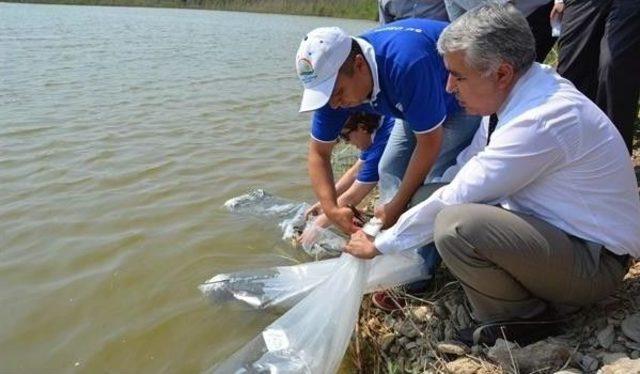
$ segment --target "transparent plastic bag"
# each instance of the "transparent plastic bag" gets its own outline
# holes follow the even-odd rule
[[[211,373],[335,373],[346,350],[356,322],[365,285],[369,264],[366,260],[362,260],[345,253],[336,261],[331,275],[300,302],[268,327],[258,336],[224,362],[211,369]]]
[[[217,304],[234,300],[239,301],[253,308],[261,310],[266,309],[285,310],[293,306],[329,276],[336,265],[337,259],[326,260],[289,266],[284,266],[243,271],[233,273],[216,275],[198,287],[201,292],[208,297],[210,301]]]
[[[313,219],[306,221],[305,212],[310,208],[310,204],[296,202],[275,196],[261,189],[254,189],[248,193],[228,200],[224,205],[231,213],[253,217],[279,220],[278,225],[283,233],[282,239],[289,242],[295,242],[308,225],[316,232],[316,237],[313,241],[300,246],[307,254],[317,259],[339,256],[346,243],[346,238],[328,228],[322,228],[313,225]]]
[[[307,222],[304,230],[305,240],[300,243],[301,248],[308,254],[318,259],[340,256],[347,242],[346,238],[327,228],[322,227],[316,223],[316,217],[311,217]]]
[[[278,311],[285,310],[292,307],[326,280],[335,270],[340,260],[335,258],[310,263],[253,270],[217,275],[199,286],[200,291],[214,303],[226,302],[232,300],[239,301],[253,308],[261,310],[266,309]],[[374,257],[370,262],[369,270],[365,285],[365,294],[428,278],[423,258],[413,250]]]

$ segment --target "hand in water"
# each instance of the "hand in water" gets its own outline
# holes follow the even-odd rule
[[[352,234],[350,240],[345,247],[345,252],[349,253],[354,256],[359,258],[366,259],[370,259],[380,254],[381,254],[376,248],[373,241],[373,238],[366,235],[361,229]]]
[[[299,244],[303,246],[306,249],[310,249],[317,241],[321,232],[322,227],[315,222],[310,222],[312,223],[307,224],[304,230],[297,240]]]

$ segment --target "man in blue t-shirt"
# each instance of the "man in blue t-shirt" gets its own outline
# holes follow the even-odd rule
[[[479,123],[479,118],[465,115],[458,105],[454,97],[445,91],[447,73],[442,59],[437,53],[436,42],[446,23],[423,19],[409,19],[388,24],[353,38],[337,27],[321,28],[311,31],[301,43],[296,56],[297,73],[305,88],[300,111],[314,111],[308,160],[309,173],[314,190],[324,212],[331,221],[347,233],[355,232],[357,228],[353,223],[353,213],[349,208],[339,206],[330,166],[331,151],[347,117],[354,111],[365,111],[399,119],[393,129],[379,166],[381,189],[389,188],[397,178],[401,183],[392,199],[375,212],[387,227],[393,224],[404,210],[418,187],[427,181],[434,181],[454,162],[457,155],[470,141]]]

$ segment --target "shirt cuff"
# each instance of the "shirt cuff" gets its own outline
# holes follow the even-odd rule
[[[554,0],[554,4],[564,4],[564,0]]]
[[[396,252],[398,250],[394,246],[394,239],[392,235],[389,230],[385,230],[380,233],[374,240],[374,245],[379,252],[383,254],[388,254]]]

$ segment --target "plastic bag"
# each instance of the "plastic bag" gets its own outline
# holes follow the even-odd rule
[[[285,310],[293,306],[328,278],[334,272],[341,258],[332,259],[289,266],[285,266],[223,274],[217,275],[199,286],[200,291],[216,304],[233,300],[239,301],[256,309],[268,309],[278,311]],[[413,250],[374,257],[370,262],[369,270],[365,285],[365,293],[369,293],[379,290],[385,289],[423,279],[428,277],[423,258]]]
[[[254,189],[248,193],[228,200],[224,205],[231,213],[255,217],[281,220],[278,224],[283,233],[282,239],[286,241],[295,241],[302,233],[307,225],[313,225],[313,220],[306,221],[305,214],[310,206],[306,203],[300,203],[272,195],[261,189]],[[346,239],[330,229],[312,226],[316,236],[312,242],[306,243],[300,247],[309,255],[317,259],[339,256],[346,243]]]
[[[316,217],[312,217],[307,221],[304,232],[306,240],[302,241],[300,244],[303,250],[308,254],[315,257],[316,260],[324,258],[340,256],[347,242],[346,238],[336,233],[330,229],[322,227],[316,223]]]
[[[215,373],[335,373],[346,350],[356,322],[365,285],[369,264],[366,260],[362,260],[345,253],[336,262],[331,275],[306,297],[281,317],[262,331],[262,333],[224,362],[211,369]]]

